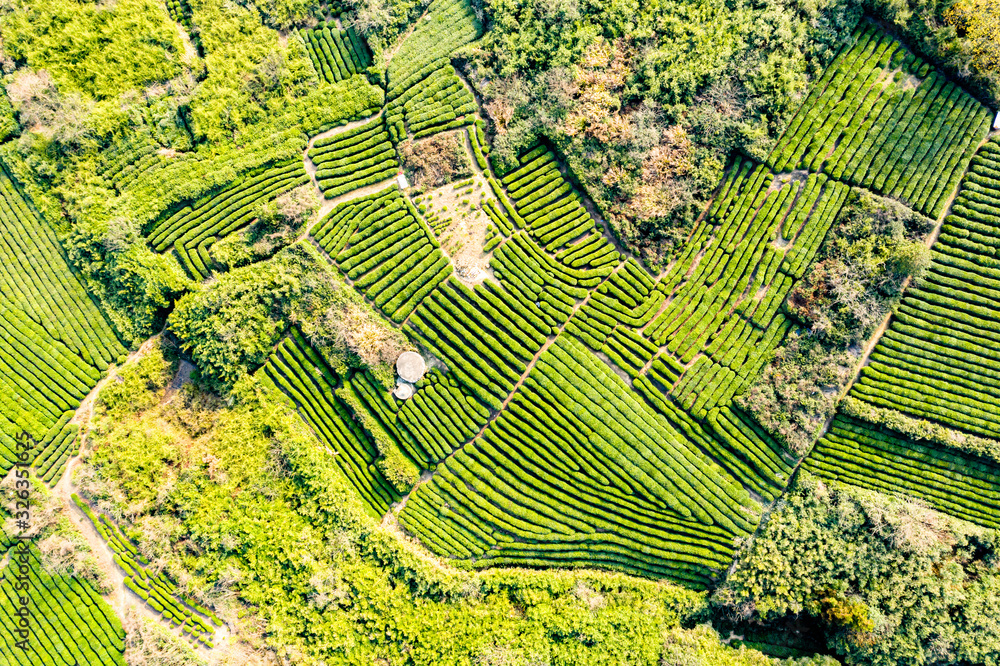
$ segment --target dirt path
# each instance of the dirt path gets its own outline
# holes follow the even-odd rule
[[[337,126],[310,138],[303,154],[304,167],[316,192],[322,203],[313,220],[308,223],[303,236],[308,233],[308,229],[316,222],[322,219],[341,202],[355,197],[349,195],[363,196],[384,187],[388,181],[352,191],[344,195],[330,199],[325,198],[324,194],[316,178],[316,174],[319,167],[309,158],[309,152],[313,147],[316,141],[338,135],[366,124],[380,117],[385,109],[374,115]]]
[[[192,374],[195,369],[195,365],[184,359],[180,360],[178,369],[174,377],[165,390],[163,398],[161,400],[160,404],[166,404],[175,397],[185,383],[189,382]]]
[[[143,617],[168,628],[172,626],[170,622],[154,611],[137,595],[124,585],[125,574],[113,560],[113,552],[101,537],[89,519],[70,497],[77,490],[71,481],[73,469],[80,464],[84,464],[79,457],[74,457],[70,461],[64,474],[54,491],[66,507],[71,521],[83,536],[96,559],[101,570],[107,573],[112,583],[112,591],[104,596],[120,619],[125,618],[127,609],[133,609]],[[229,634],[228,625],[217,629],[213,639],[213,648],[209,649],[198,643],[186,641],[201,657],[212,663],[213,653],[219,648],[226,645]]]
[[[171,623],[153,610],[137,595],[124,585],[125,572],[113,561],[113,552],[97,531],[94,525],[72,499],[72,495],[78,491],[72,480],[74,470],[85,462],[77,455],[70,458],[62,475],[52,491],[65,508],[71,522],[84,537],[101,570],[107,574],[112,582],[112,591],[104,596],[120,619],[124,619],[127,609],[132,608],[142,616],[169,628]],[[97,394],[107,382],[114,381],[120,369],[136,362],[151,350],[159,334],[147,340],[137,351],[130,353],[123,366],[112,368],[107,377],[99,382],[86,397],[71,421],[85,430],[92,420],[94,404]],[[226,624],[214,634],[212,649],[187,641],[194,650],[211,664],[218,650],[228,644],[229,630]],[[172,388],[175,393],[189,378],[194,366],[183,360],[177,374],[168,388],[168,393]]]

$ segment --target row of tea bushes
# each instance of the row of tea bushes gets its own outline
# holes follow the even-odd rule
[[[889,329],[876,347],[850,395],[878,407],[889,408],[971,434],[995,438],[1000,426],[1000,417],[992,406],[1000,397],[1000,359],[996,351],[1000,338],[1000,262],[995,255],[1000,239],[1000,141],[993,139],[976,155],[933,249],[933,261],[923,280],[908,290]]]
[[[939,216],[977,146],[990,131],[992,112],[910,52],[903,45],[871,24],[863,24],[815,85],[766,162],[776,171],[804,169],[814,172],[823,171],[836,180],[858,185],[896,198],[931,217]]]
[[[0,167],[0,430],[13,439],[25,434],[37,441],[68,411],[74,410],[100,378],[108,366],[124,356],[125,350],[112,328],[69,265],[53,230],[22,194],[14,181]]]

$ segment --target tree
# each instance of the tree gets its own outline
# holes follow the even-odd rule
[[[992,0],[958,0],[945,11],[945,20],[956,28],[961,36],[967,38],[972,53],[974,66],[979,70],[1000,75],[1000,4]]]

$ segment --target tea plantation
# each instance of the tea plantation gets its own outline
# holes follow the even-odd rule
[[[732,17],[705,3],[631,9],[438,0],[382,3],[123,0],[98,9],[21,0],[0,11],[0,91],[0,517],[0,664],[138,664],[170,652],[181,663],[579,664],[596,663],[711,663],[996,663],[1000,645],[972,649],[965,636],[1000,626],[994,602],[1000,509],[1000,142],[994,76],[985,64],[956,67],[956,53],[981,55],[975,13],[945,2],[922,28],[891,8],[848,2],[781,14],[795,29],[767,28],[773,3],[732,3]],[[28,537],[27,483],[62,501],[42,536]],[[934,588],[948,608],[898,620],[889,589],[901,598]],[[859,574],[838,547],[862,524],[872,567]],[[25,649],[14,631],[26,593],[38,622]],[[415,382],[396,375],[395,359],[416,350],[427,366]],[[16,544],[30,542],[29,587],[17,587]],[[73,20],[100,38],[86,56],[74,48]],[[767,562],[826,556],[782,568],[789,584],[775,584]],[[798,544],[810,530],[825,530],[810,556]],[[642,614],[656,624],[631,631]]]

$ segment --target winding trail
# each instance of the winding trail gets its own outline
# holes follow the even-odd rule
[[[112,583],[112,591],[103,597],[112,607],[117,616],[124,620],[128,609],[134,609],[140,616],[171,629],[179,637],[179,631],[171,626],[171,622],[148,606],[141,598],[124,585],[125,572],[114,562],[112,550],[98,533],[94,525],[72,499],[72,495],[79,490],[73,482],[73,474],[77,467],[86,464],[79,453],[70,458],[64,471],[52,491],[62,504],[70,521],[84,538],[101,570],[107,574]],[[130,353],[124,364],[111,368],[107,377],[101,380],[84,399],[70,422],[80,425],[84,439],[80,453],[86,445],[86,432],[93,417],[94,403],[99,392],[109,382],[115,380],[121,369],[135,363],[148,353],[161,335],[157,334],[143,343],[137,351]],[[213,648],[208,648],[199,643],[185,641],[196,653],[211,664],[216,663],[218,657],[228,650],[230,633],[229,626],[225,624],[213,635]],[[189,378],[194,366],[182,360],[174,379],[166,391],[162,404],[170,399]]]
[[[308,223],[300,237],[300,240],[306,236],[313,224],[322,219],[340,203],[373,193],[393,182],[394,178],[385,181],[351,191],[333,199],[326,198],[316,178],[316,174],[319,168],[310,158],[309,153],[318,140],[336,136],[340,134],[364,125],[382,116],[384,112],[384,107],[378,114],[337,126],[310,138],[303,153],[304,166],[321,204],[319,209],[312,220]]]

